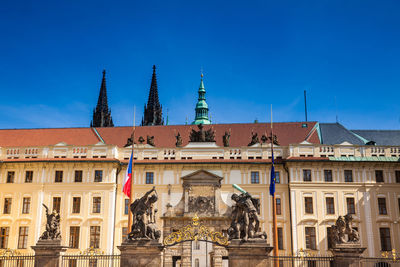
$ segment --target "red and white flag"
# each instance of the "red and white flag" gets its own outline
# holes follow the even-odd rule
[[[125,178],[124,176],[123,187],[123,192],[126,196],[130,197],[131,193],[131,189],[132,175],[132,167],[133,153],[132,151],[130,158],[126,173]]]

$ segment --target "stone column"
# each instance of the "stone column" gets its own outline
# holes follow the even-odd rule
[[[164,248],[162,244],[155,240],[143,239],[131,241],[124,241],[118,248],[121,252],[121,259],[120,266],[140,266],[144,267],[163,266],[162,256]]]
[[[192,257],[192,242],[183,242],[182,245],[181,266],[182,267],[191,267],[192,265],[192,261],[191,263]]]
[[[361,261],[361,256],[364,251],[366,248],[361,247],[359,244],[340,244],[342,245],[337,245],[333,248],[330,250],[333,252],[334,260],[334,267],[359,267],[361,266],[360,259]]]
[[[162,266],[167,267],[173,267],[173,264],[172,253],[171,249],[168,249],[168,248],[164,250],[164,258],[163,256],[164,265]]]
[[[228,252],[229,262],[229,267],[242,267],[247,266],[258,267],[262,267],[269,266],[268,257],[273,248],[269,245],[265,239],[249,239],[248,241],[244,242],[238,239],[232,240],[227,248]]]
[[[36,246],[32,246],[32,248],[35,252],[35,262],[34,266],[37,267],[59,267],[60,265],[60,257],[61,252],[65,252],[67,248],[68,247],[62,246],[61,245],[61,240],[39,240],[36,244]]]
[[[220,246],[214,245],[213,246],[213,250],[214,251],[210,252],[211,264],[212,267],[222,267],[222,248]]]

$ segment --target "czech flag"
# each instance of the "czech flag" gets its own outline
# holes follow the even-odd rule
[[[132,151],[129,162],[126,172],[126,173],[123,184],[123,192],[126,196],[130,197],[131,193],[131,189],[132,173],[132,167],[133,153]]]
[[[272,160],[271,173],[270,188],[269,187],[270,195],[273,196],[274,196],[275,190],[275,178],[276,180],[275,176],[274,161],[273,149],[271,149],[272,151]]]

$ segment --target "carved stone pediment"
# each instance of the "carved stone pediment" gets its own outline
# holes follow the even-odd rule
[[[205,170],[199,170],[184,176],[180,178],[182,179],[183,193],[182,198],[176,206],[172,207],[166,212],[165,216],[192,216],[195,214],[208,217],[221,216],[226,213],[228,208],[221,198],[220,188],[223,177],[217,175]]]
[[[219,188],[221,187],[221,180],[224,178],[204,170],[199,170],[195,172],[182,177],[183,183],[183,187],[196,185],[201,186],[207,185],[208,186],[215,186]]]

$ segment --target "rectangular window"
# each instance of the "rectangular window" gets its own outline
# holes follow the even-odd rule
[[[306,249],[316,250],[316,240],[315,227],[305,227],[306,243]]]
[[[313,198],[311,197],[306,197],[304,198],[305,204],[305,213],[309,214],[313,214]]]
[[[331,249],[332,247],[332,241],[330,237],[331,235],[332,228],[330,227],[331,226],[327,227],[327,241],[328,249]]]
[[[311,170],[309,169],[304,169],[303,172],[303,181],[310,181],[311,183],[312,179],[311,174]]]
[[[61,202],[61,197],[53,197],[53,210],[57,211],[58,213],[60,212]]]
[[[400,198],[398,198],[398,203],[399,211],[400,213]]]
[[[11,214],[11,210],[12,200],[11,198],[5,198],[4,201],[4,206],[3,213],[6,214]]]
[[[400,170],[396,170],[395,173],[396,183],[400,183]]]
[[[390,251],[392,250],[391,241],[390,232],[390,228],[379,228],[380,232],[381,250],[384,251]]]
[[[281,200],[280,198],[276,198],[276,213],[277,215],[281,215]]]
[[[28,232],[29,228],[25,226],[21,227],[19,227],[19,232],[18,245],[18,249],[26,249],[27,247],[28,236]]]
[[[15,173],[14,171],[8,171],[7,174],[7,183],[14,183]]]
[[[127,215],[128,215],[129,211],[129,205],[130,207],[129,203],[129,199],[125,199],[125,203],[124,214]]]
[[[154,173],[152,172],[146,172],[146,184],[154,184]]]
[[[25,183],[32,183],[33,179],[33,171],[26,171],[25,179]]]
[[[9,227],[0,227],[0,249],[4,249],[8,248],[9,229]]]
[[[71,226],[70,229],[70,235],[69,244],[70,248],[79,248],[79,243],[80,227],[78,226]]]
[[[101,197],[93,197],[93,207],[92,212],[95,213],[100,213],[101,209]]]
[[[325,182],[331,182],[333,181],[332,174],[332,170],[324,170],[324,174]]]
[[[334,198],[332,197],[326,197],[326,213],[329,214],[335,214],[334,202]]]
[[[384,182],[383,171],[384,170],[375,170],[376,183],[377,182]]]
[[[251,183],[254,184],[259,184],[259,172],[257,171],[253,171],[255,172],[251,172]]]
[[[378,206],[379,214],[382,215],[387,215],[386,202],[386,198],[378,198]]]
[[[356,214],[355,209],[355,202],[354,198],[350,197],[348,197],[347,199],[346,197],[347,209],[347,213],[350,214]]]
[[[72,213],[80,213],[81,199],[81,197],[73,197],[73,202]]]
[[[200,250],[200,241],[196,240],[194,243],[194,250]]]
[[[278,248],[279,250],[283,250],[284,249],[283,246],[283,229],[280,227],[277,228],[278,236]]]
[[[122,241],[126,240],[128,237],[128,227],[122,227]]]
[[[280,180],[280,172],[275,172],[275,182],[276,184],[280,184],[281,183]]]
[[[55,172],[55,181],[56,183],[61,182],[62,182],[63,178],[63,171],[58,170],[58,171]]]
[[[344,174],[345,182],[353,182],[353,174],[352,170],[344,170]]]
[[[94,182],[102,182],[103,172],[102,170],[95,170],[95,173]]]
[[[29,214],[30,210],[30,208],[31,198],[29,197],[24,197],[23,199],[22,214]]]
[[[100,226],[90,226],[90,247],[97,248],[101,247],[100,246]]]
[[[83,172],[82,170],[75,170],[74,177],[74,182],[82,182]]]

